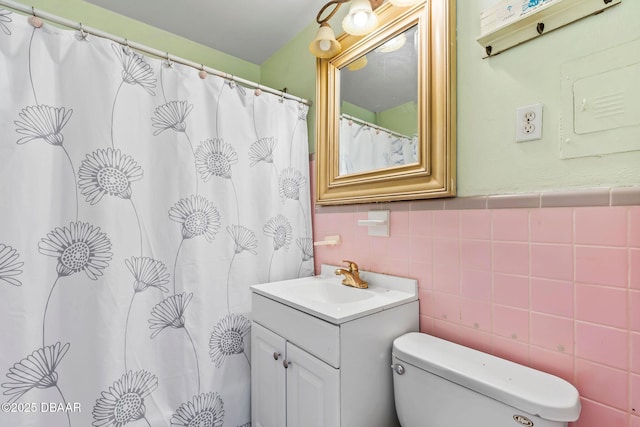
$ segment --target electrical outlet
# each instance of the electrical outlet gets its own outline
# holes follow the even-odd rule
[[[542,104],[538,103],[518,108],[516,111],[516,142],[521,142],[542,139]]]

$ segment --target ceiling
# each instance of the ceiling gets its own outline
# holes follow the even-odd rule
[[[340,86],[341,99],[376,113],[410,102],[417,102],[418,88],[418,58],[415,38],[416,28],[412,27],[397,37],[406,39],[405,43],[397,50],[390,52],[385,52],[381,49],[374,49],[366,54],[367,64],[364,68],[354,71],[347,69],[341,69],[340,76]]]
[[[257,65],[261,64],[309,25],[315,21],[316,14],[328,0],[178,0],[86,0],[85,1],[194,41]]]

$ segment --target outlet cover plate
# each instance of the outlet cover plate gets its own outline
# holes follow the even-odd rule
[[[527,141],[538,140],[542,138],[542,104],[540,103],[530,105],[517,108],[516,113],[516,142],[523,142]]]

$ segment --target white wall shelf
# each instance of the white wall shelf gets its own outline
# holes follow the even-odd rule
[[[477,40],[485,49],[486,57],[493,56],[510,48],[591,15],[597,14],[613,6],[620,4],[622,0],[554,0],[543,4],[537,9],[480,36]]]

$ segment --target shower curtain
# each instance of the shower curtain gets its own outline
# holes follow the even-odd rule
[[[348,117],[340,117],[340,175],[367,171],[417,162],[417,136],[412,137],[400,135],[389,130],[364,122],[359,124]]]
[[[1,427],[250,426],[250,284],[311,275],[313,266],[306,115],[309,107],[297,101],[243,87],[230,79],[200,75],[197,70],[163,59],[147,57],[125,46],[78,31],[62,30],[0,8],[0,201],[0,387]]]

